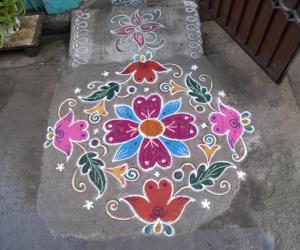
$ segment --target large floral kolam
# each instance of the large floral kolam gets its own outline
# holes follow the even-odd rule
[[[162,63],[152,58],[151,53],[146,55],[134,56],[134,60],[116,73],[106,72],[100,82],[96,81],[88,84],[86,89],[75,88],[73,96],[63,100],[58,109],[58,120],[53,122],[53,127],[49,127],[45,147],[54,149],[61,156],[65,156],[65,162],[56,162],[52,171],[62,172],[70,180],[70,189],[60,191],[68,192],[73,201],[78,200],[77,207],[73,211],[78,210],[93,214],[102,233],[120,235],[131,235],[141,232],[145,234],[157,234],[172,236],[176,233],[184,233],[210,220],[226,210],[238,189],[240,181],[245,179],[245,174],[238,166],[239,162],[243,161],[247,154],[247,148],[243,138],[246,132],[251,134],[254,130],[250,118],[250,113],[246,111],[241,113],[223,102],[225,92],[214,88],[211,78],[199,71],[197,65],[190,65],[184,70],[178,65],[170,63]],[[136,42],[140,47],[143,43],[136,38]],[[139,36],[129,33],[137,38]]]

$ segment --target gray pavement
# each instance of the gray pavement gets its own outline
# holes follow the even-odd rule
[[[297,192],[299,188],[299,110],[291,87],[294,83],[292,77],[286,77],[280,86],[274,84],[228,36],[213,22],[205,22],[203,26],[206,54],[205,59],[199,59],[200,70],[214,77],[217,89],[224,89],[229,103],[239,110],[249,110],[254,114],[252,121],[256,128],[255,133],[247,138],[248,156],[239,166],[247,173],[247,180],[241,183],[239,190],[222,211],[214,214],[213,218],[202,223],[192,223],[190,227],[198,227],[194,231],[169,238],[150,236],[130,235],[126,237],[119,234],[118,238],[95,240],[91,233],[87,233],[82,239],[71,236],[64,237],[60,234],[75,235],[80,226],[89,231],[90,227],[82,222],[68,226],[68,220],[63,221],[64,216],[60,214],[61,225],[53,227],[54,215],[56,204],[51,200],[60,197],[56,192],[51,196],[51,189],[47,186],[58,181],[48,181],[47,177],[55,179],[43,161],[43,144],[45,140],[45,129],[48,125],[48,119],[57,111],[56,100],[61,98],[56,93],[71,92],[82,80],[89,82],[97,77],[97,65],[88,67],[88,76],[83,75],[85,68],[72,70],[68,66],[68,41],[60,40],[43,45],[39,56],[35,58],[28,58],[20,52],[4,54],[0,56],[0,122],[1,128],[0,162],[1,166],[0,185],[0,235],[1,249],[297,249],[299,242],[299,196]],[[38,190],[41,183],[44,190],[41,194],[43,210],[39,199],[39,214],[37,208]],[[69,82],[70,90],[65,87]]]

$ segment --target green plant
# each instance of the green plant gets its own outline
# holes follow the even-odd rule
[[[10,28],[16,31],[18,30],[18,26],[19,26],[17,19],[21,16],[25,14],[26,10],[25,3],[26,5],[26,0],[0,0],[0,48],[3,46],[4,40],[8,32],[9,27]]]

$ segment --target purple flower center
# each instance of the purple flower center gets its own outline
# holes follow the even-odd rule
[[[151,214],[151,218],[156,219],[163,217],[167,214],[167,210],[166,212],[162,207],[157,206],[159,207],[154,207]]]
[[[229,121],[229,125],[233,128],[240,128],[241,124],[237,119],[232,119]]]
[[[57,137],[59,139],[64,137],[64,131],[59,129],[58,128],[55,132],[56,139]]]

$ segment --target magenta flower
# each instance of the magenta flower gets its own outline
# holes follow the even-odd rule
[[[87,131],[88,123],[84,120],[74,121],[74,114],[71,109],[66,115],[56,122],[53,130],[50,126],[48,130],[47,138],[48,140],[45,144],[46,147],[48,147],[52,144],[55,148],[63,153],[67,156],[67,160],[70,157],[73,151],[73,147],[72,142],[81,142],[85,141],[89,139],[89,132]]]
[[[195,121],[195,117],[187,113],[177,113],[181,106],[181,99],[168,102],[161,109],[162,103],[162,98],[156,94],[145,97],[140,96],[134,99],[132,105],[133,109],[127,105],[115,105],[115,112],[119,119],[114,119],[107,122],[104,125],[106,132],[104,139],[107,144],[121,144],[114,157],[114,161],[126,160],[134,156],[138,153],[138,161],[141,168],[148,170],[156,166],[164,168],[170,167],[172,162],[171,155],[178,157],[189,157],[190,153],[188,147],[181,141],[190,139],[196,136],[198,132],[196,126],[192,123]]]
[[[155,21],[159,18],[154,19],[154,15],[152,18],[152,14],[149,14],[147,18],[140,15],[140,11],[138,10],[133,13],[128,21],[129,22],[124,21],[122,22],[123,26],[120,28],[116,30],[112,30],[111,33],[117,35],[121,37],[127,37],[131,36],[136,44],[137,44],[140,50],[144,47],[145,43],[145,34],[148,33],[152,32],[157,29],[160,28],[164,27],[163,25]],[[160,17],[160,12],[159,11],[159,15]],[[151,18],[148,17],[151,16]]]
[[[254,131],[253,127],[249,125],[251,121],[249,118],[252,115],[246,111],[241,114],[233,108],[225,105],[220,101],[219,104],[219,112],[214,112],[209,115],[209,120],[213,126],[212,125],[212,130],[214,134],[221,135],[227,135],[227,141],[230,147],[234,152],[235,146],[238,141],[243,135],[245,131],[250,133]]]

